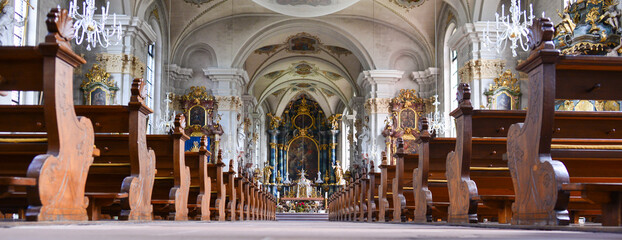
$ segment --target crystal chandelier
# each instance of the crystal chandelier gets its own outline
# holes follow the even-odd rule
[[[532,5],[530,3],[530,13],[527,17],[527,12],[520,9],[521,1],[512,0],[510,8],[509,7],[510,14],[506,16],[504,12],[504,5],[502,5],[502,12],[500,17],[498,13],[495,13],[496,35],[496,39],[492,42],[490,38],[489,23],[488,21],[484,36],[486,45],[491,44],[495,45],[498,53],[504,50],[507,46],[508,41],[511,41],[511,46],[513,57],[517,56],[516,50],[520,41],[520,46],[524,51],[528,51],[528,41],[527,37],[528,33],[528,29],[532,24],[534,18]],[[520,22],[522,17],[524,22]]]
[[[176,113],[174,110],[171,115],[171,113],[169,109],[169,104],[170,106],[172,102],[175,97],[173,92],[167,92],[166,95],[166,99],[164,100],[165,106],[166,106],[164,115],[157,125],[161,132],[167,133],[171,131],[173,131],[172,130],[174,126],[174,121]]]
[[[428,118],[429,130],[430,134],[432,134],[436,133],[437,135],[444,134],[447,128],[445,123],[445,119],[444,115],[440,112],[438,111],[438,107],[440,104],[440,102],[438,102],[438,95],[434,95],[434,101],[432,105],[434,106],[434,111],[433,113],[429,113],[427,117]]]
[[[94,18],[96,8],[95,5],[95,0],[84,0],[82,8],[82,13],[78,12],[77,0],[72,0],[70,3],[69,16],[74,19],[74,23],[76,44],[80,45],[86,37],[88,51],[97,46],[97,44],[104,48],[110,46],[109,38],[116,38],[114,44],[118,44],[122,37],[122,32],[121,23],[116,23],[116,14],[113,14],[113,21],[112,30],[106,27],[106,23],[108,18],[109,2],[107,2],[107,6],[102,8],[101,18],[97,22]]]

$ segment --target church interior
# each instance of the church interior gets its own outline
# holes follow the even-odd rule
[[[622,1],[613,0],[0,0],[0,116],[0,192],[0,238],[17,239],[81,239],[86,236],[107,239],[96,232],[107,229],[114,238],[159,239],[178,230],[181,238],[266,239],[512,238],[619,239],[622,235],[622,161],[622,78]]]

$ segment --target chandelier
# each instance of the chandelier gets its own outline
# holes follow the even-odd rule
[[[113,21],[112,30],[106,27],[106,23],[108,18],[109,2],[107,2],[107,6],[102,8],[101,18],[97,22],[94,18],[96,8],[95,5],[95,0],[85,0],[82,5],[82,13],[78,12],[77,0],[72,0],[70,3],[69,16],[75,20],[74,24],[76,44],[80,45],[86,39],[88,52],[99,44],[101,47],[106,48],[110,45],[109,38],[116,38],[115,45],[120,42],[122,35],[122,30],[120,21],[117,26],[116,18],[116,14],[113,14]]]
[[[168,92],[167,91],[165,100],[163,100],[166,106],[164,115],[159,121],[156,126],[158,127],[159,131],[164,133],[168,133],[172,131],[174,126],[174,121],[176,113],[174,110],[171,115],[171,113],[169,109],[169,104],[170,106],[173,101],[175,97],[174,93],[170,92]]]
[[[436,133],[436,135],[444,134],[447,128],[445,118],[442,113],[441,114],[438,110],[438,106],[440,105],[440,102],[438,102],[438,95],[433,95],[434,101],[432,105],[434,106],[434,111],[433,113],[429,113],[427,117],[429,126],[429,130],[430,134],[432,134]]]
[[[521,1],[512,0],[510,8],[509,7],[510,14],[506,16],[504,10],[504,5],[502,5],[502,12],[500,17],[498,13],[495,13],[496,35],[496,39],[492,42],[490,38],[489,23],[488,21],[484,35],[486,45],[491,44],[495,45],[497,52],[499,53],[504,50],[507,46],[508,41],[510,40],[513,57],[517,56],[516,50],[519,44],[524,51],[527,51],[529,46],[527,37],[528,33],[528,29],[532,24],[534,18],[532,5],[530,3],[530,12],[528,17],[527,12],[520,9]],[[524,22],[520,22],[522,17]]]

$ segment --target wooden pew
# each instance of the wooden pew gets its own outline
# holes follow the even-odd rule
[[[358,196],[359,202],[358,204],[359,208],[358,217],[357,221],[361,222],[365,222],[366,220],[367,208],[369,199],[368,198],[369,178],[368,171],[366,167],[363,167],[362,175],[359,180],[360,181],[359,198]],[[365,166],[365,164],[362,165]]]
[[[370,171],[368,174],[369,179],[367,193],[367,222],[377,221],[379,201],[378,188],[381,181],[381,173],[375,171],[374,162],[370,160]],[[384,157],[383,161],[386,161],[386,156],[382,156]]]
[[[506,153],[506,141],[505,134],[510,125],[524,120],[525,111],[474,110],[469,99],[471,94],[469,84],[461,83],[458,87],[458,97],[459,107],[450,114],[455,118],[457,135],[455,150],[447,154],[446,174],[450,199],[450,204],[448,210],[448,223],[476,223],[478,219],[478,211],[481,216],[484,209],[478,209],[478,204],[483,201],[484,205],[497,211],[497,216],[499,223],[508,223],[511,216],[510,204],[514,199],[509,171],[502,156]]]
[[[185,123],[185,118],[183,114],[179,114],[175,117],[174,126],[172,134],[158,135],[147,135],[147,144],[153,148],[157,157],[156,166],[158,170],[155,178],[153,195],[151,201],[154,205],[154,214],[166,219],[181,221],[188,220],[188,202],[190,183],[190,170],[185,161],[184,144],[189,138],[184,132]]]
[[[0,121],[1,132],[42,132],[47,134],[39,134],[41,140],[36,141],[20,139],[19,135],[14,135],[13,139],[0,144],[0,153],[14,156],[29,147],[18,142],[34,147],[33,151],[43,153],[20,163],[18,158],[10,157],[11,161],[1,161],[0,195],[4,197],[0,201],[0,205],[18,207],[27,206],[25,216],[28,221],[51,221],[88,220],[87,212],[88,200],[84,195],[87,174],[95,153],[93,128],[91,121],[84,117],[77,117],[73,106],[73,80],[72,76],[74,68],[85,63],[84,59],[74,53],[71,49],[70,42],[73,36],[66,36],[62,34],[72,33],[72,21],[68,16],[67,10],[53,9],[48,13],[46,22],[49,34],[45,37],[45,42],[36,47],[0,47],[0,91],[42,91],[45,104],[43,107],[44,121],[31,120],[27,114],[34,113],[25,106],[3,106],[4,117]],[[10,202],[12,197],[17,197],[17,201]]]
[[[565,121],[563,127],[558,124],[554,106],[554,99],[574,99],[619,100],[622,89],[622,59],[614,57],[580,56],[561,56],[560,51],[555,49],[552,40],[554,29],[550,19],[535,19],[529,35],[532,52],[528,59],[516,68],[528,73],[530,78],[529,101],[525,123],[514,124],[510,127],[508,135],[508,164],[513,178],[516,201],[513,206],[513,224],[563,225],[569,223],[568,206],[571,191],[582,191],[584,196],[595,203],[601,203],[603,214],[603,226],[620,226],[622,217],[619,210],[622,203],[615,196],[620,194],[618,184],[598,184],[598,179],[605,180],[609,183],[620,183],[622,172],[619,166],[622,154],[621,136],[613,130],[619,127],[622,120],[622,114],[618,112],[582,112],[570,113],[567,117],[579,119],[575,121]],[[554,130],[568,140],[563,144],[551,145]],[[569,176],[578,177],[591,183],[569,184],[572,180]],[[586,119],[592,121],[586,125]],[[603,199],[602,196],[611,196]]]
[[[391,165],[386,160],[386,153],[383,152],[382,155],[383,162],[379,167],[381,171],[381,177],[379,187],[378,186],[379,205],[378,222],[383,222],[388,221],[387,216],[389,219],[393,216],[394,206],[393,196],[394,198],[393,192],[389,192],[393,189],[393,180],[395,177],[395,171],[396,165]]]
[[[230,159],[229,166],[229,170],[223,173],[223,178],[226,190],[226,220],[232,221],[236,221],[236,213],[237,209],[236,206],[237,196],[235,174],[236,174],[235,170],[233,166],[234,162],[233,159]]]
[[[225,214],[226,191],[223,173],[223,169],[225,165],[222,161],[222,151],[218,151],[218,155],[216,159],[216,163],[208,163],[207,166],[208,171],[208,176],[211,180],[211,186],[210,209],[210,215],[212,220],[221,221],[225,221],[226,212]],[[257,195],[253,198],[256,202]],[[257,213],[255,210],[254,214],[255,218]],[[254,209],[256,210],[256,204]]]
[[[419,144],[418,153],[408,157],[408,155],[403,153],[403,144],[398,145],[399,158],[418,158],[417,164],[417,168],[412,171],[412,184],[414,199],[414,209],[413,218],[414,222],[428,222],[434,219],[445,219],[449,199],[445,174],[445,159],[447,155],[455,145],[455,138],[442,138],[432,137],[429,132],[427,119],[423,118],[419,121],[422,123],[420,130],[420,134],[417,138],[416,143]],[[409,209],[413,206],[408,205]]]
[[[101,219],[101,208],[116,202],[120,204],[119,219],[126,220],[151,220],[153,208],[150,201],[152,192],[155,174],[155,152],[147,147],[146,138],[146,127],[147,115],[153,112],[145,104],[143,95],[144,83],[142,79],[135,79],[132,84],[130,101],[127,106],[76,106],[76,113],[88,117],[94,122],[95,142],[102,150],[99,157],[95,158],[88,176],[86,186],[86,195],[90,198],[89,215],[91,220]]]
[[[207,149],[207,137],[203,136],[200,141],[198,152],[185,152],[185,158],[186,162],[190,168],[191,181],[189,203],[189,209],[195,220],[210,221],[210,217],[211,185],[212,181],[208,174],[208,156],[212,155]]]
[[[409,219],[413,219],[414,217],[415,204],[414,199],[413,182],[412,173],[418,166],[418,154],[405,154],[403,147],[403,138],[398,138],[397,142],[398,148],[395,155],[396,163],[395,165],[396,169],[395,177],[393,180],[392,191],[395,197],[393,199],[393,206],[395,206],[395,210],[393,212],[393,222],[403,222]]]

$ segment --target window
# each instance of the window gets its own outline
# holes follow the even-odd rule
[[[13,34],[13,41],[12,45],[17,46],[22,46],[26,45],[27,28],[26,27],[30,8],[32,7],[30,4],[30,0],[25,1],[23,0],[15,0],[14,4],[14,11]],[[22,98],[24,94],[18,91],[11,91],[10,98],[11,98],[10,105],[18,105],[24,102]]]
[[[29,12],[29,3],[25,2],[22,0],[15,0],[14,17],[15,21],[13,31],[13,45],[20,46],[25,45],[26,31],[25,27]]]
[[[450,62],[451,60],[450,69],[450,94],[451,100],[450,109],[456,109],[458,106],[458,102],[456,97],[457,95],[457,91],[459,82],[458,77],[458,70],[457,55],[457,51],[453,50],[452,49],[450,56]]]
[[[444,136],[450,137],[455,136],[455,131],[453,119],[449,114],[458,107],[456,97],[458,82],[458,72],[457,51],[451,48],[449,44],[449,40],[455,34],[456,30],[455,23],[450,23],[445,32],[443,52],[443,107],[447,126],[447,130]]]
[[[153,101],[154,91],[155,69],[155,44],[151,44],[148,46],[147,57],[147,65],[146,74],[145,87],[146,93],[145,100],[146,104],[149,108],[153,109],[154,105]],[[149,118],[147,131],[150,132],[152,131],[153,122],[153,118]]]

